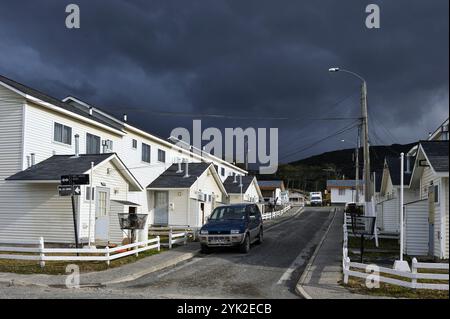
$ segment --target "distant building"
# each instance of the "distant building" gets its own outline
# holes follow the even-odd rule
[[[271,202],[277,204],[281,204],[282,202],[282,194],[285,190],[284,182],[281,180],[268,180],[266,181],[258,181],[258,184],[260,188],[265,202]]]
[[[356,202],[356,180],[327,180],[327,189],[331,196],[331,204],[345,204],[349,202]],[[359,195],[359,202],[364,202],[363,182],[361,179],[358,183]]]

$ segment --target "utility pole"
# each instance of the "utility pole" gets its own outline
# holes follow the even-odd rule
[[[367,203],[371,201],[370,171],[370,163],[369,146],[368,137],[369,133],[368,128],[368,123],[367,100],[367,85],[365,79],[361,86],[361,101],[362,123],[362,134],[364,151],[364,184],[365,182],[364,192],[365,202]]]
[[[357,143],[356,147],[355,162],[355,169],[356,167],[355,176],[355,188],[356,186],[355,193],[355,202],[358,203],[359,201],[359,159],[360,139],[360,135],[361,127],[359,124],[358,128]]]
[[[357,73],[344,69],[337,67],[333,67],[329,69],[329,72],[343,72],[351,75],[361,80],[361,103],[362,125],[362,139],[363,143],[364,169],[363,173],[365,202],[367,203],[371,201],[371,190],[370,183],[371,185],[370,176],[370,167],[369,146],[368,137],[369,133],[368,128],[368,123],[367,100],[367,85],[365,79]]]

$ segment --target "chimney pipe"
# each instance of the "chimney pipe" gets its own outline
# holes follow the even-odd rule
[[[75,134],[75,156],[78,157],[79,155],[79,135],[77,134]]]
[[[27,162],[27,168],[29,168],[31,166],[30,157],[31,156],[26,156]]]
[[[126,122],[127,122],[127,114],[123,114],[123,121]]]
[[[31,166],[34,166],[35,164],[35,153],[32,153],[30,154],[31,158]]]
[[[182,167],[182,162],[180,158],[178,161],[178,169],[176,173],[181,173],[183,172]]]
[[[186,162],[185,171],[185,175],[184,176],[185,178],[189,177],[188,168],[189,162]]]
[[[91,107],[89,107],[89,115],[91,115],[92,117],[93,113],[93,108]]]

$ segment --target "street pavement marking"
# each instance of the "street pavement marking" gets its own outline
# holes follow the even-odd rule
[[[158,279],[163,277],[171,273],[179,270],[189,265],[191,265],[201,260],[203,258],[197,258],[177,267],[172,268],[172,269],[162,273],[158,275],[157,276]]]

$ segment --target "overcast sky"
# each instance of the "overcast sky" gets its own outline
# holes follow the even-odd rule
[[[2,1],[0,5],[0,74],[60,98],[73,95],[115,114],[127,113],[130,121],[166,138],[173,128],[180,126],[191,128],[193,117],[160,115],[160,111],[202,114],[224,114],[244,117],[258,115],[259,120],[203,118],[203,127],[279,127],[279,158],[285,162],[330,150],[351,147],[357,133],[354,129],[313,146],[314,142],[352,124],[354,120],[320,121],[312,119],[340,117],[354,118],[359,115],[359,81],[343,73],[327,73],[330,66],[341,66],[359,73],[367,79],[372,144],[406,143],[426,138],[428,132],[435,129],[448,115],[449,0],[394,1],[354,0],[341,1],[257,0],[221,0],[59,1],[30,0],[26,1]],[[365,25],[365,6],[374,2],[381,7],[381,29],[367,29]],[[70,3],[79,4],[81,11],[81,29],[65,28],[65,6]],[[264,117],[290,117],[291,120],[260,119]]]

